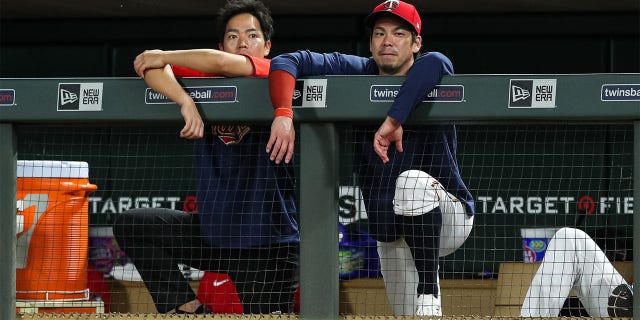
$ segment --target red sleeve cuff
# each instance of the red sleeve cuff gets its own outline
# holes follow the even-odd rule
[[[274,108],[274,116],[285,116],[293,118],[292,103],[292,99],[295,86],[295,78],[288,72],[281,70],[275,70],[270,73],[269,78],[269,89],[271,101]]]
[[[254,72],[253,77],[265,78],[269,76],[269,74],[270,64],[271,60],[266,58],[261,57],[257,57],[248,55],[243,55],[248,58],[249,58],[254,68]]]

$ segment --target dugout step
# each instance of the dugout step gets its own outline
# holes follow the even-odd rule
[[[447,315],[466,316],[493,316],[495,303],[497,279],[441,279],[440,284],[442,295],[442,303],[443,313]],[[387,298],[383,278],[359,278],[340,281],[340,299],[339,314],[344,315],[373,316],[389,316],[394,314]]]

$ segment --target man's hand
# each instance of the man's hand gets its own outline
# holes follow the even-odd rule
[[[295,138],[295,129],[293,125],[293,121],[291,118],[284,116],[279,116],[274,118],[271,128],[271,133],[270,138],[266,147],[266,152],[270,154],[270,159],[278,165],[284,157],[285,163],[289,163],[293,157]]]
[[[200,115],[192,99],[190,102],[185,104],[181,105],[181,113],[185,122],[185,126],[180,132],[180,137],[187,139],[198,139],[203,137],[204,128],[204,124]]]
[[[403,130],[401,123],[391,117],[387,116],[385,120],[374,135],[373,147],[375,151],[384,163],[389,163],[388,153],[389,145],[394,142],[398,152],[403,152],[402,142]]]
[[[150,69],[163,68],[166,64],[163,60],[164,52],[161,50],[147,50],[137,56],[134,61],[134,68],[138,76],[144,79],[144,74],[145,70]]]

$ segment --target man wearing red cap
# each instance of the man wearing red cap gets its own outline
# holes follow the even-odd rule
[[[407,76],[381,126],[377,128],[353,128],[356,147],[355,167],[362,189],[370,224],[370,233],[377,239],[381,268],[389,298],[396,315],[442,316],[438,278],[438,257],[454,252],[467,238],[472,228],[475,202],[461,177],[456,158],[456,128],[452,123],[402,128],[412,110],[420,104],[445,75],[454,74],[450,60],[441,53],[431,52],[419,56],[422,40],[420,35],[422,24],[418,13],[413,5],[398,0],[388,0],[375,7],[365,21],[370,30],[370,50],[373,57],[367,58],[336,53],[324,54],[302,51],[281,55],[272,60],[269,82],[270,93],[275,115],[267,148],[272,160],[289,162],[292,158],[295,135],[293,125],[292,99],[296,78],[321,75],[384,75]],[[388,148],[393,142],[396,148]]]

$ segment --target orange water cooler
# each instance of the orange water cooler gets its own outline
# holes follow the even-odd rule
[[[88,181],[88,166],[87,162],[65,161],[17,161],[17,236],[16,259],[16,289],[17,311],[51,312],[56,310],[62,312],[83,312],[82,307],[89,306],[89,312],[98,312],[103,309],[93,307],[96,303],[89,301],[89,290],[87,284],[88,256],[88,195],[98,188]]]

